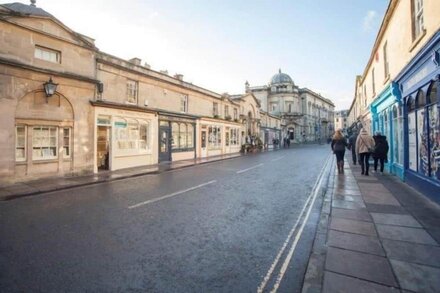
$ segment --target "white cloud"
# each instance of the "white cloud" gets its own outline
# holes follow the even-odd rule
[[[377,12],[373,10],[369,10],[371,11],[368,11],[363,20],[363,30],[364,32],[368,32],[372,31],[375,27],[377,20]]]

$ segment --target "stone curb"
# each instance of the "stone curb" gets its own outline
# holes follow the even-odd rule
[[[165,173],[171,171],[192,167],[198,165],[202,165],[216,162],[221,161],[231,160],[238,157],[247,156],[244,154],[240,154],[240,155],[219,159],[203,162],[191,164],[187,165],[174,167],[174,168],[161,171],[142,172],[128,175],[121,175],[120,177],[110,178],[104,178],[93,181],[75,184],[63,186],[58,186],[52,189],[51,188],[44,190],[38,190],[30,192],[19,193],[0,197],[0,201],[7,201],[20,198],[25,197],[46,193],[57,191],[66,190],[72,189],[80,187],[94,185],[109,182],[117,181],[121,180],[149,175],[155,175]]]

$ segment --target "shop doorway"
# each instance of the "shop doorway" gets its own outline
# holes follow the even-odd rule
[[[168,126],[160,126],[159,131],[159,162],[170,161],[171,161],[171,146],[170,148],[171,140],[170,127]]]
[[[207,131],[205,130],[201,130],[201,157],[206,157],[207,155]]]
[[[97,131],[97,166],[99,171],[102,170],[109,170],[110,168],[110,163],[109,165],[110,157],[110,141],[111,127],[107,126],[98,126]]]

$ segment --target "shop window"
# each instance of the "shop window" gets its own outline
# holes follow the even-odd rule
[[[39,46],[37,46],[35,47],[34,56],[35,58],[54,63],[61,63],[61,52],[56,50],[51,49]]]
[[[423,11],[424,9],[423,0],[412,0],[412,24],[413,36],[413,40],[416,40],[424,31],[424,18]]]
[[[35,126],[37,127],[33,127],[33,136],[32,140],[33,154],[32,156],[33,160],[38,160],[55,159],[57,158],[57,154],[58,136],[57,127],[39,126]]]
[[[128,103],[137,104],[138,92],[138,82],[136,81],[131,80],[127,80],[126,89],[127,101]]]
[[[426,97],[424,93],[420,90],[417,95],[416,98],[416,108],[421,108],[425,106],[426,104]]]
[[[231,129],[230,130],[230,145],[235,146],[239,145],[239,129],[237,128],[233,128]]]
[[[130,119],[116,118],[114,123],[115,127],[115,142],[117,149],[123,152],[128,152],[135,153],[142,152],[146,151],[149,147],[149,124],[145,121],[138,121],[134,119]]]
[[[215,148],[220,148],[221,146],[221,127],[219,126],[209,126],[208,131],[208,148],[214,149]]]
[[[181,150],[181,151],[190,149],[194,147],[194,127],[192,124],[186,123],[181,123],[173,122],[172,125],[172,149],[175,150]]]
[[[440,118],[438,106],[438,81],[432,83],[429,88],[428,93],[427,101],[429,104],[427,108],[428,114],[429,151],[430,167],[430,177],[436,180],[440,181]]]
[[[16,161],[25,161],[26,159],[26,127],[23,125],[17,125],[16,128],[16,145],[15,143],[16,151]]]
[[[412,97],[408,97],[407,102],[407,108],[408,112],[411,112],[415,110],[415,101]]]
[[[66,158],[70,158],[71,156],[71,129],[69,128],[63,128],[63,157]]]

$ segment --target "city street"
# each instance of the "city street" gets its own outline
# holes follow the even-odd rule
[[[254,292],[259,291],[298,292],[301,288],[313,239],[322,199],[321,187],[325,187],[325,178],[329,168],[324,168],[330,156],[330,147],[326,145],[303,145],[289,149],[246,156],[177,170],[154,175],[149,175],[0,202],[0,291],[79,292],[84,291],[199,292]]]

